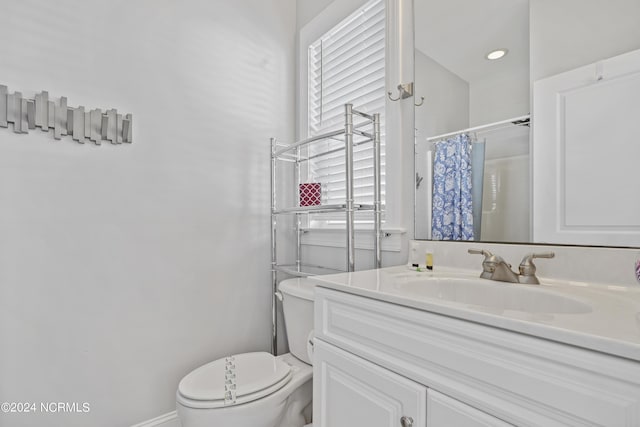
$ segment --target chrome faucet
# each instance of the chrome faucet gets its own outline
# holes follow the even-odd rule
[[[552,258],[556,255],[552,252],[536,253],[526,254],[519,266],[519,274],[512,271],[511,266],[501,257],[493,254],[486,250],[469,249],[467,253],[474,254],[479,254],[484,255],[483,270],[480,277],[486,279],[513,283],[532,284],[540,284],[539,280],[535,275],[536,267],[532,260],[535,258]]]

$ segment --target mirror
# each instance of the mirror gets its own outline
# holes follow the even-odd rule
[[[627,158],[640,158],[640,145],[628,138],[619,138],[631,131],[633,121],[620,119],[640,112],[631,95],[640,89],[640,54],[627,53],[640,49],[640,3],[636,0],[615,0],[608,2],[592,0],[415,0],[415,74],[416,102],[424,95],[425,104],[415,107],[416,148],[415,239],[472,240],[496,242],[572,244],[609,246],[640,246],[640,203],[626,191],[623,182],[639,182],[629,159],[624,175],[614,165],[619,164],[620,156],[604,161],[600,142],[589,142],[588,134],[611,145],[613,152],[631,153]],[[451,198],[451,189],[463,202],[451,212],[441,208],[443,199]],[[450,180],[447,151],[460,162],[455,168],[456,184],[452,186]],[[496,60],[487,59],[488,53],[504,48],[507,54]],[[448,234],[450,228],[440,229],[453,218],[454,225],[463,231]],[[610,196],[602,204],[590,189]],[[566,79],[572,72],[576,75],[572,83]],[[614,138],[603,137],[603,128]],[[610,97],[616,92],[625,99]],[[574,120],[558,122],[558,117]],[[603,211],[619,212],[610,216]]]

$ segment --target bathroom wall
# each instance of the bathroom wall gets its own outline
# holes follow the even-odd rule
[[[416,103],[419,103],[419,98],[424,95],[425,103],[421,106],[415,108],[415,115],[416,138],[419,142],[428,137],[463,129],[469,126],[470,100],[470,88],[469,83],[438,63],[427,55],[416,49],[415,54],[415,71]]]
[[[296,0],[296,14],[297,28],[298,30],[302,28],[320,13],[324,9],[335,0]]]
[[[296,2],[292,0],[189,1],[165,0],[112,1],[82,0],[24,0],[19,2],[3,1],[0,34],[0,82],[29,96],[46,89],[52,97],[68,96],[71,106],[114,108],[134,114],[134,141],[133,145],[80,145],[67,137],[60,141],[37,129],[24,136],[0,128],[0,402],[89,402],[89,414],[0,414],[0,426],[23,427],[49,425],[110,427],[130,425],[175,410],[175,392],[179,379],[195,367],[229,353],[270,349],[269,205],[269,136],[293,139]]]
[[[517,72],[499,73],[492,74],[481,80],[477,80],[469,85],[469,111],[470,121],[469,126],[473,127],[504,120],[509,118],[522,116],[530,113],[530,94],[528,69],[526,67]]]

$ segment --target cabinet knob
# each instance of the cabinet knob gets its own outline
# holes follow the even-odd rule
[[[402,427],[412,427],[413,425],[413,420],[411,417],[403,416],[402,418],[401,416],[400,422]]]

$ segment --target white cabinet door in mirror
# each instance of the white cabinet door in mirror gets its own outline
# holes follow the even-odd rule
[[[576,244],[630,246],[640,246],[640,200],[636,186],[640,181],[640,144],[638,126],[640,115],[640,51],[635,51],[534,82],[533,125],[533,159],[547,159],[533,162],[533,241],[543,243],[556,243],[571,242]]]
[[[426,413],[427,391],[425,387],[406,378],[324,342],[316,338],[314,349],[314,423],[314,427],[355,427],[359,426],[376,427],[397,427],[401,426],[426,427]],[[406,421],[401,421],[404,416]]]

